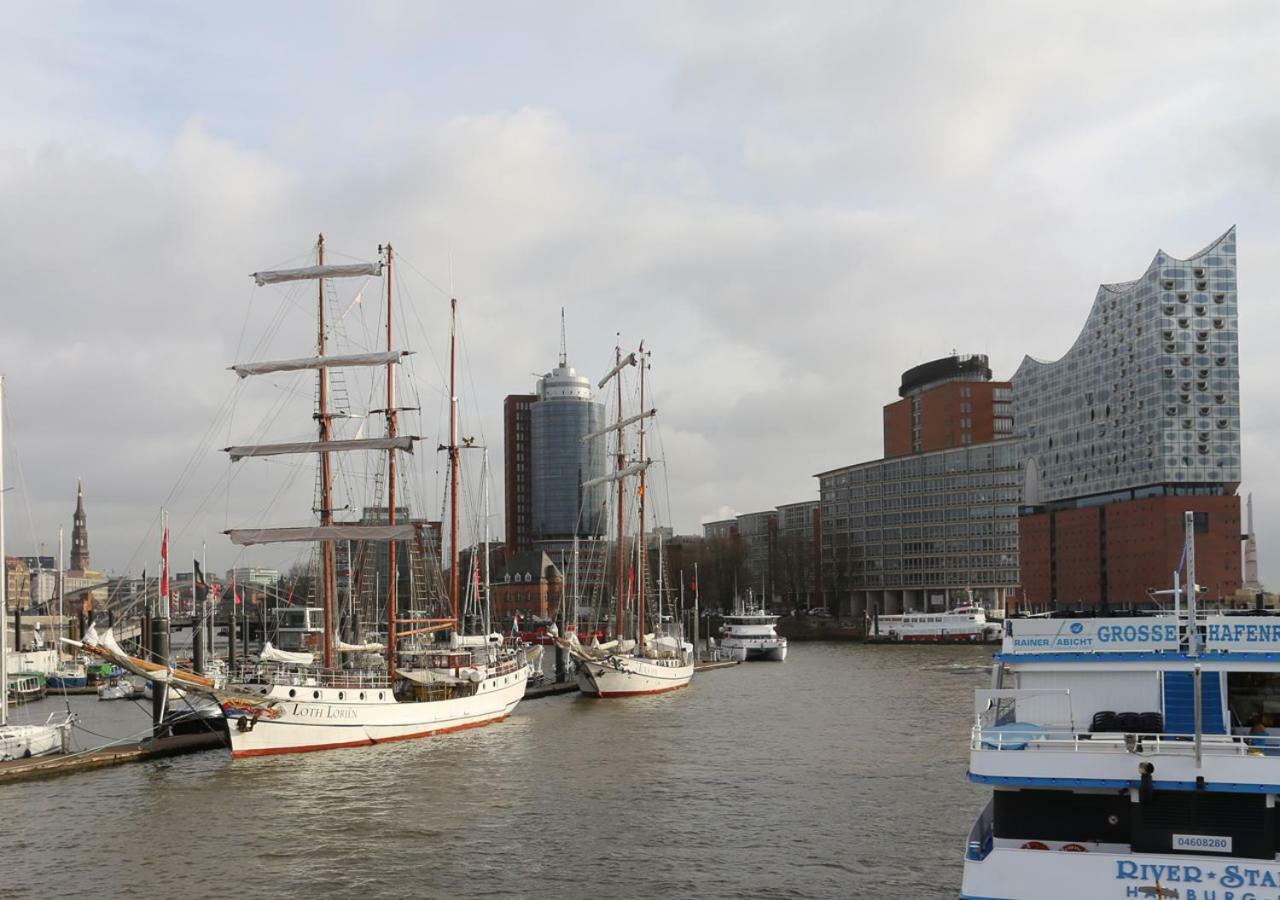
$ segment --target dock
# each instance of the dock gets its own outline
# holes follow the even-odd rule
[[[733,667],[741,664],[740,660],[708,660],[706,661],[700,661],[695,664],[695,673]]]
[[[181,735],[135,742],[120,743],[83,751],[0,762],[0,785],[51,777],[105,767],[182,755],[226,747],[225,738],[218,732],[208,732],[194,735]]]

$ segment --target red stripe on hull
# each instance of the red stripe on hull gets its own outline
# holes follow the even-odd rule
[[[651,690],[626,691],[616,692],[594,692],[588,695],[600,698],[610,698],[660,694],[684,688],[688,686],[687,682],[683,684]]]
[[[358,741],[311,745],[281,748],[265,748],[232,752],[232,759],[307,752],[367,746],[405,740],[416,739],[474,728],[497,723],[507,718],[505,714],[499,717],[479,722],[374,740],[368,738]]]

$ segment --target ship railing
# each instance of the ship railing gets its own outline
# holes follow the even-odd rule
[[[363,688],[387,688],[389,684],[385,669],[327,670],[303,667],[262,665],[255,670],[253,678],[245,679],[275,685],[356,689]]]
[[[990,799],[972,826],[968,839],[966,853],[966,859],[973,861],[980,861],[986,858],[994,847],[994,800]]]
[[[1159,733],[1080,732],[1065,726],[1042,726],[1027,722],[988,727],[975,725],[971,734],[971,751],[1044,751],[1098,754],[1140,754],[1146,756],[1194,756],[1197,752],[1195,734]],[[1280,735],[1201,734],[1199,751],[1203,756],[1271,758],[1280,757]]]
[[[975,726],[982,729],[995,729],[1022,723],[1051,723],[1054,727],[1075,732],[1075,718],[1069,689],[980,689],[975,692]]]

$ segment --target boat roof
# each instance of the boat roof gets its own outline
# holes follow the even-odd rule
[[[1012,666],[1054,664],[1102,664],[1126,667],[1182,668],[1198,664],[1216,667],[1280,668],[1280,618],[1267,615],[1227,615],[1216,613],[1197,616],[1195,629],[1190,628],[1186,617],[1173,615],[1081,618],[1006,618],[1005,633],[998,660]],[[1197,646],[1191,646],[1194,635]]]

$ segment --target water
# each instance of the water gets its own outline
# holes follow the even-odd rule
[[[554,897],[956,897],[966,838],[987,793],[964,780],[974,688],[985,683],[989,648],[793,643],[787,663],[753,663],[698,675],[689,690],[654,697],[599,701],[573,695],[528,701],[501,725],[431,739],[349,750],[237,761],[218,751],[0,788],[7,826],[0,896],[54,895],[216,897]],[[145,710],[130,703],[70,697],[88,729],[119,736],[146,728]]]

